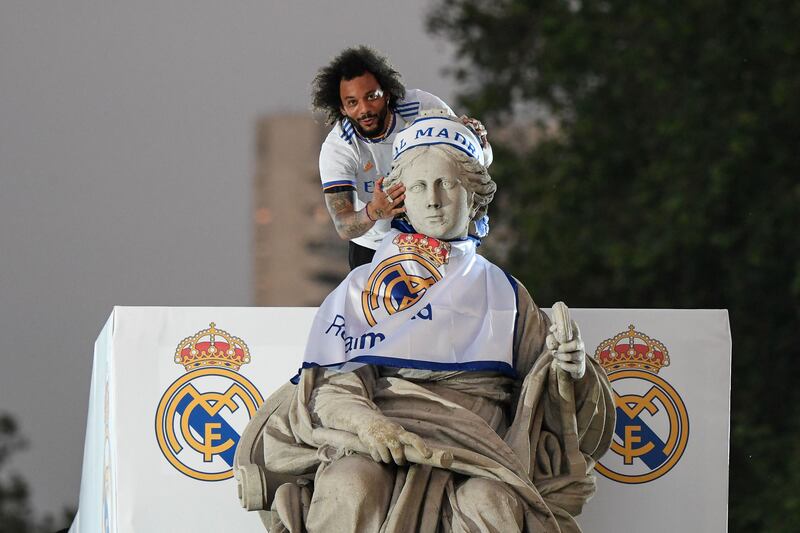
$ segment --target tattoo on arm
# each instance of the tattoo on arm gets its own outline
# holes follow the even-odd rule
[[[343,192],[329,193],[324,194],[326,206],[331,216],[338,234],[344,239],[351,239],[359,237],[365,234],[375,223],[367,216],[366,208],[360,211],[355,211],[354,207],[355,195],[355,191],[341,191]]]

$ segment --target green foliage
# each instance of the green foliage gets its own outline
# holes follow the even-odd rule
[[[538,303],[547,306],[559,298],[576,307],[729,308],[734,341],[729,525],[732,531],[800,531],[800,423],[794,335],[800,321],[800,170],[800,34],[800,2],[734,2],[690,0],[671,2],[516,0],[439,1],[429,20],[429,28],[453,42],[462,61],[452,72],[463,85],[461,104],[497,129],[512,117],[539,117],[539,125],[550,124],[550,134],[529,150],[516,150],[493,141],[497,153],[491,170],[511,209],[493,213],[515,228],[518,240],[508,261],[511,270],[532,290]]]
[[[53,518],[49,516],[37,521],[29,504],[29,491],[26,483],[22,477],[15,473],[8,473],[3,470],[11,456],[15,453],[25,449],[28,443],[19,435],[17,423],[13,417],[0,412],[0,533],[51,533],[57,529]],[[67,525],[71,523],[74,512],[65,509],[62,522]]]
[[[32,531],[30,520],[31,512],[28,503],[28,489],[24,481],[17,475],[12,475],[0,477],[0,533],[25,533]],[[16,421],[7,415],[0,415],[0,467],[2,467],[13,454],[25,447],[25,442],[18,436]]]

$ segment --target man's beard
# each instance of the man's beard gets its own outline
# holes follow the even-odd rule
[[[388,106],[384,106],[382,110],[378,114],[370,113],[363,114],[356,120],[351,119],[351,121],[360,135],[367,138],[372,138],[377,136],[384,132],[387,127],[388,113]],[[375,124],[372,128],[366,129],[361,126],[360,120],[367,118],[376,118]]]

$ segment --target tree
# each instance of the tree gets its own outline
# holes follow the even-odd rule
[[[22,478],[17,475],[13,475],[6,479],[0,478],[0,532],[5,533],[30,531],[30,525],[29,518],[31,513],[28,504],[28,489]],[[16,422],[10,416],[3,414],[0,418],[0,468],[4,465],[11,455],[25,446],[25,441],[18,436]]]
[[[496,158],[491,170],[510,209],[493,214],[515,229],[517,241],[507,261],[525,284],[537,289],[536,300],[545,306],[558,297],[577,307],[729,308],[734,342],[729,525],[732,531],[800,531],[800,418],[797,407],[800,395],[795,376],[795,331],[800,321],[800,194],[800,32],[796,32],[800,3],[697,0],[643,2],[560,0],[439,0],[429,18],[429,29],[453,42],[461,62],[451,72],[464,88],[459,100],[470,112],[496,127],[522,117],[535,122],[544,139],[523,151],[495,140]]]
[[[14,418],[5,413],[0,413],[0,533],[52,533],[56,529],[53,518],[49,516],[39,519],[35,517],[29,503],[29,490],[27,484],[19,474],[3,472],[3,469],[14,454],[24,449],[27,445],[25,439],[19,435],[18,426]],[[63,519],[67,525],[71,522],[74,512],[65,509]]]

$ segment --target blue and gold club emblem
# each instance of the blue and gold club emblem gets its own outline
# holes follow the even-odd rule
[[[164,456],[177,470],[194,479],[206,481],[218,481],[231,478],[235,450],[242,432],[263,401],[262,396],[253,384],[238,372],[239,368],[250,361],[249,349],[243,341],[216,327],[212,321],[209,328],[181,341],[175,352],[175,362],[184,366],[186,373],[170,385],[163,395],[158,405],[155,420],[155,428],[158,444]]]
[[[420,234],[401,233],[394,238],[393,244],[397,245],[399,253],[385,259],[378,264],[369,276],[362,294],[362,309],[367,323],[372,327],[382,318],[404,310],[416,304],[430,287],[443,277],[438,268],[448,262],[451,247],[449,243]]]
[[[678,392],[666,381],[657,375],[660,369],[670,364],[668,351],[662,343],[636,331],[634,326],[630,325],[628,330],[602,342],[595,351],[595,357],[606,370],[614,391],[617,419],[611,449],[596,466],[596,470],[605,477],[625,484],[638,484],[650,482],[666,474],[677,464],[686,449],[689,433],[689,422],[686,407]]]

